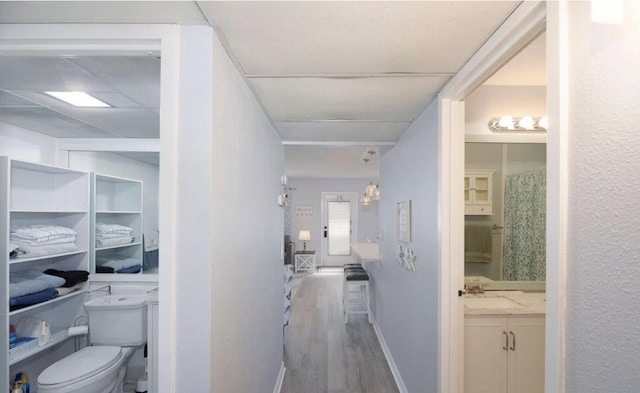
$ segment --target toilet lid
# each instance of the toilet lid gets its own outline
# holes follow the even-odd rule
[[[116,363],[119,359],[121,355],[121,348],[116,346],[89,346],[58,361],[47,368],[38,376],[38,383],[42,385],[53,385],[67,383],[72,383],[78,380],[84,379],[98,373]]]

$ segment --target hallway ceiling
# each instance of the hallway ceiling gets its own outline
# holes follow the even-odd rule
[[[439,91],[518,5],[519,1],[331,2],[220,2],[216,1],[140,2],[4,2],[0,3],[0,23],[154,23],[209,24],[215,28],[230,56],[269,116],[286,145],[287,163],[295,166],[295,156],[304,159],[310,145],[330,147],[326,154],[352,155],[353,164],[361,166],[360,156],[367,145],[392,145],[437,95]],[[60,138],[91,137],[158,137],[159,61],[155,56],[132,57],[49,58],[5,57],[0,64],[0,121]],[[115,109],[73,109],[42,94],[45,89],[67,89],[82,87],[115,104]],[[344,146],[357,146],[361,148],[339,150]]]

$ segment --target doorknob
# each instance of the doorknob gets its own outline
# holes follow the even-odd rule
[[[323,237],[326,238],[327,238],[328,235],[327,226],[324,226]]]

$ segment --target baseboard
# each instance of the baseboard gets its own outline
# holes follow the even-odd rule
[[[280,393],[282,386],[286,369],[284,363],[285,362],[282,362],[281,367],[276,384],[274,388],[273,393]]]
[[[403,381],[399,371],[397,367],[380,329],[374,315],[373,322],[373,326],[380,345],[383,351],[385,357],[388,363],[393,376],[397,386],[400,393],[409,393]]]

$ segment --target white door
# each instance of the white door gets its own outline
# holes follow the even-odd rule
[[[358,237],[355,228],[357,228],[357,209],[358,195],[354,192],[337,193],[329,192],[322,192],[322,226],[321,230],[322,236],[321,266],[341,266],[345,264],[355,262],[351,248],[351,244]]]

